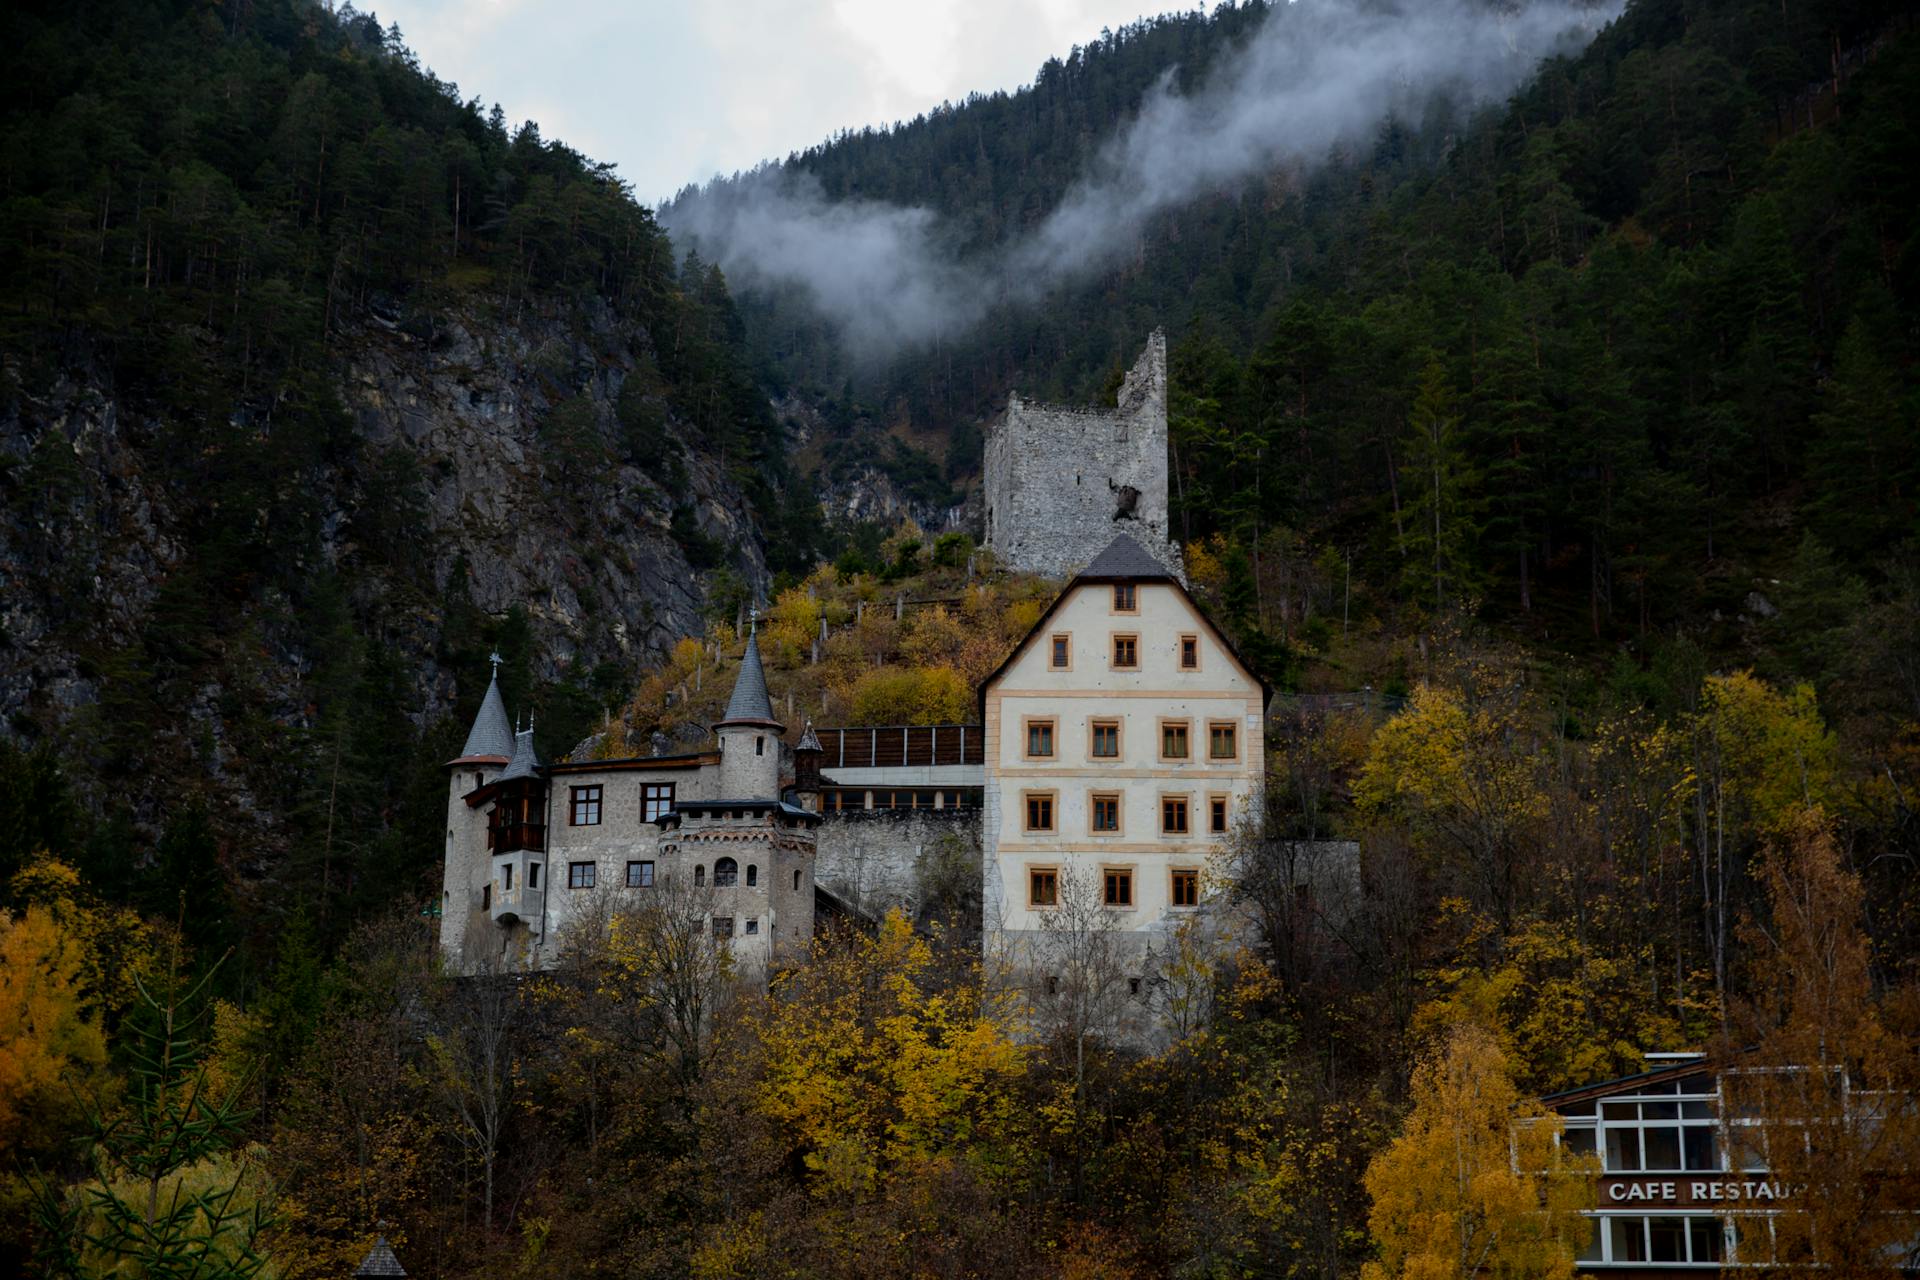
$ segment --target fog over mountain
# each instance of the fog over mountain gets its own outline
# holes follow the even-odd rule
[[[1364,141],[1389,115],[1418,120],[1439,100],[1458,106],[1500,100],[1524,82],[1545,58],[1576,51],[1621,10],[1621,0],[1557,0],[1491,6],[1483,0],[1301,0],[1274,8],[1253,39],[1189,94],[1178,93],[1169,70],[1125,128],[1107,141],[1064,199],[1030,232],[988,251],[962,252],[942,218],[932,209],[869,201],[831,201],[811,174],[775,165],[684,193],[660,212],[678,242],[719,263],[738,289],[797,285],[818,311],[839,328],[853,357],[871,359],[967,329],[997,303],[1027,303],[1124,255],[1155,214],[1277,168],[1310,169],[1338,149]]]

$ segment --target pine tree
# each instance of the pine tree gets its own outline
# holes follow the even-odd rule
[[[1477,480],[1464,449],[1462,419],[1446,371],[1437,358],[1429,360],[1422,372],[1404,440],[1401,472],[1406,511],[1401,544],[1406,560],[1404,578],[1410,591],[1426,596],[1436,609],[1461,603],[1476,585],[1473,553],[1479,536]]]

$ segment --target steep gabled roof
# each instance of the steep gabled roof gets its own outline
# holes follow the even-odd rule
[[[823,752],[823,747],[811,721],[807,721],[803,734],[795,748],[796,752],[806,751]]]
[[[1203,625],[1240,668],[1258,684],[1263,709],[1272,702],[1273,688],[1244,658],[1230,640],[1167,567],[1151,557],[1131,536],[1122,532],[1060,592],[1029,631],[998,666],[980,683],[975,700],[984,724],[987,692],[1024,652],[1080,585],[1122,581],[1158,581],[1167,583],[1179,593]]]
[[[480,758],[509,759],[514,749],[514,736],[498,685],[497,667],[458,760],[462,761]]]
[[[750,633],[738,676],[722,719],[715,724],[715,728],[735,724],[762,725],[778,729],[784,727],[775,719],[755,634]]]
[[[1097,581],[1142,580],[1172,580],[1173,576],[1169,569],[1150,554],[1129,534],[1121,532],[1075,578]]]

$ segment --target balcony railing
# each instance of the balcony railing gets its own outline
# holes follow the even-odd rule
[[[545,824],[528,822],[504,822],[489,827],[489,850],[496,852],[508,852],[518,850],[541,852],[545,850]]]
[[[983,733],[980,725],[958,725],[815,728],[824,751],[822,769],[981,764],[983,760]]]

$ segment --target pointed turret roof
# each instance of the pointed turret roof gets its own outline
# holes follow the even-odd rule
[[[406,1274],[385,1237],[380,1235],[369,1252],[353,1273],[353,1277],[405,1277]]]
[[[763,725],[778,729],[783,727],[774,716],[757,642],[757,634],[750,632],[740,671],[722,719],[715,724],[715,728],[734,724]]]
[[[535,776],[540,764],[534,748],[532,728],[530,722],[528,727],[517,732],[514,737],[511,759],[498,781],[504,781]]]
[[[495,654],[493,676],[458,761],[489,758],[508,759],[514,748],[514,736],[497,680],[499,660]]]
[[[823,753],[824,749],[816,733],[811,720],[806,723],[803,734],[795,748],[796,752],[809,751]]]

